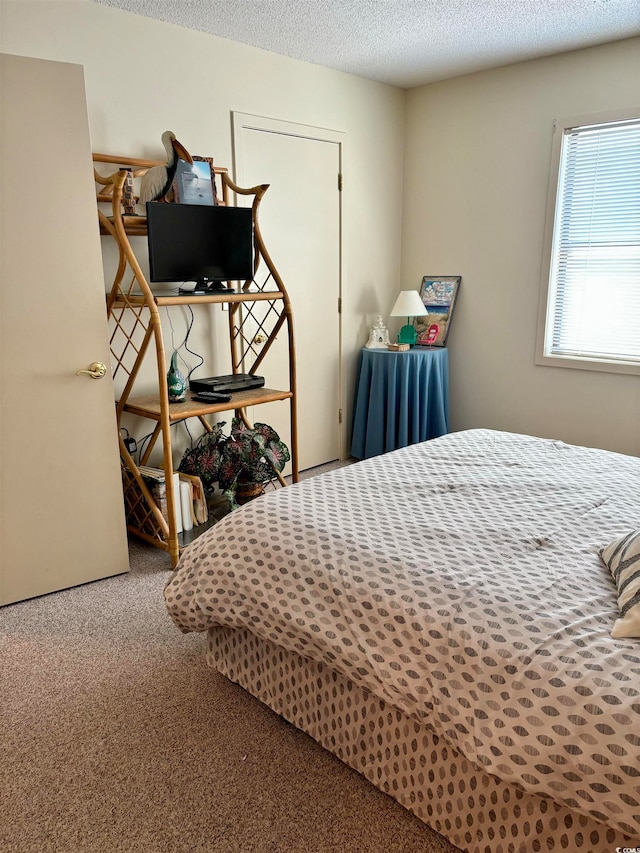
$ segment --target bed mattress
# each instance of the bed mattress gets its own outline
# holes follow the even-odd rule
[[[640,640],[613,640],[609,634],[618,612],[615,585],[597,550],[638,525],[640,502],[640,460],[560,442],[474,429],[376,457],[266,495],[233,512],[188,548],[164,593],[169,612],[182,631],[205,631],[221,626],[251,633],[269,643],[327,667],[433,733],[474,766],[518,790],[547,798],[631,838],[640,837]]]

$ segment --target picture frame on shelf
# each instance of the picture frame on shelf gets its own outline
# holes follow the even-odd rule
[[[415,317],[413,323],[417,334],[416,346],[426,346],[445,347],[461,282],[461,276],[433,276],[425,275],[422,279],[419,295],[427,311],[426,315]],[[433,340],[433,332],[429,336],[429,331],[436,324],[438,328],[437,336]]]
[[[213,204],[217,206],[220,202],[218,194],[216,183],[216,178],[214,168],[214,162],[212,157],[202,157],[195,155],[193,157],[194,163],[207,163],[209,166],[209,170],[212,188]]]
[[[217,195],[213,165],[213,158],[193,156],[193,165],[179,159],[173,183],[174,199],[176,203],[206,205],[211,206],[217,204]]]

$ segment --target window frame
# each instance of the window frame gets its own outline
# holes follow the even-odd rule
[[[538,365],[627,374],[640,375],[640,364],[628,361],[590,358],[581,356],[555,355],[545,353],[545,348],[554,244],[554,233],[556,217],[560,202],[558,195],[563,141],[565,132],[573,128],[635,119],[640,120],[640,108],[629,108],[592,114],[556,119],[553,125],[553,139],[547,197],[544,236],[536,342],[535,363]]]

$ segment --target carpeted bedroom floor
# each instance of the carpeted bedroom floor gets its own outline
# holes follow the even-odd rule
[[[168,619],[161,593],[171,571],[167,554],[135,540],[130,543],[131,573],[100,581],[0,609],[0,850],[7,853],[198,853],[454,853],[455,848],[341,762],[245,692],[205,666],[203,635],[182,635]]]

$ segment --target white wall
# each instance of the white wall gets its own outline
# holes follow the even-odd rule
[[[367,336],[367,323],[377,313],[388,313],[399,284],[404,122],[404,91],[264,51],[82,0],[38,2],[4,2],[0,2],[0,49],[5,52],[78,63],[84,66],[92,147],[94,151],[141,157],[162,157],[161,133],[171,128],[192,153],[214,157],[216,164],[232,167],[231,111],[240,111],[347,132],[344,175],[344,225],[346,261],[343,300],[343,330],[346,424],[350,425],[357,355]],[[313,204],[313,187],[309,186],[309,204]]]
[[[452,429],[489,427],[545,436],[640,455],[640,377],[534,365],[534,355],[546,201],[554,118],[632,106],[640,101],[640,39],[633,39],[479,73],[411,90],[407,95],[402,286],[418,286],[423,275],[462,275],[463,280],[448,343],[450,352]]]
[[[0,49],[6,52],[79,63],[84,66],[93,150],[159,158],[161,131],[171,127],[194,153],[213,156],[218,164],[231,166],[230,113],[236,110],[345,131],[348,135],[345,168],[345,244],[344,329],[346,425],[350,424],[357,354],[376,313],[387,316],[400,286],[417,288],[424,274],[461,274],[463,282],[450,337],[452,428],[485,426],[543,435],[640,454],[640,382],[637,377],[533,365],[552,121],[556,117],[628,106],[639,99],[640,41],[635,39],[502,68],[415,89],[406,94],[400,90],[82,0],[35,2],[1,0],[0,5]]]

